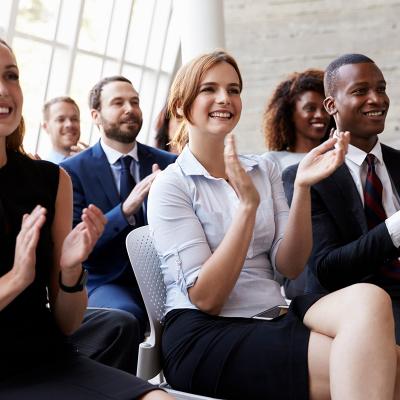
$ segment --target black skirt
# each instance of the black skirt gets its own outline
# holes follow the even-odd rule
[[[303,324],[304,315],[310,306],[323,295],[306,295],[297,297],[292,301],[287,314],[270,321],[246,318],[212,316],[198,310],[188,309],[176,309],[166,315],[162,344],[164,363],[164,372],[168,382],[174,389],[225,399],[271,399],[276,400],[285,399],[308,400],[308,346],[310,331]]]

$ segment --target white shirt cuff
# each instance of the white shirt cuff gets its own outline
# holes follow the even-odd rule
[[[396,248],[400,247],[400,211],[398,211],[384,221],[386,222],[385,223],[392,240],[393,243]]]

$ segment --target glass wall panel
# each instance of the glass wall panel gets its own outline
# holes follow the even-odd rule
[[[174,73],[175,63],[176,65],[177,56],[179,52],[180,44],[179,32],[176,19],[172,16],[168,29],[164,52],[163,54],[163,58],[161,66],[162,71],[164,71],[170,74]]]
[[[49,78],[49,82],[47,90],[46,99],[49,99],[54,97],[63,96],[67,94],[67,82],[69,65],[70,57],[70,52],[62,48],[56,48],[54,54],[53,58]]]
[[[63,0],[62,4],[62,8],[60,18],[60,23],[58,27],[57,40],[60,43],[70,46],[74,44],[75,37],[75,33],[80,22],[79,16],[82,0]]]
[[[20,79],[21,85],[24,95],[24,104],[23,113],[25,120],[27,129],[24,144],[29,152],[35,152],[37,143],[41,119],[41,108],[43,104],[45,96],[45,91],[48,73],[48,68],[51,52],[51,46],[37,42],[33,43],[29,40],[20,38],[15,38],[13,42],[13,49],[17,57],[20,73]]]
[[[11,11],[12,1],[13,0],[1,0],[0,24],[0,37],[4,39],[9,26],[9,20]]]
[[[126,57],[127,61],[137,64],[144,64],[145,62],[147,48],[151,26],[151,24],[155,0],[136,0],[128,38]]]
[[[148,51],[146,59],[146,65],[151,68],[158,69],[161,63],[161,59],[165,42],[165,39],[168,27],[169,17],[171,10],[170,0],[165,0],[156,2],[156,6],[154,12],[149,38]]]
[[[143,72],[142,68],[133,66],[129,64],[125,64],[123,67],[122,71],[122,75],[127,77],[133,84],[136,90],[139,90],[139,86],[142,79]]]
[[[140,106],[142,110],[143,114],[143,125],[138,137],[140,141],[146,143],[149,136],[148,132],[151,127],[151,110],[153,101],[153,97],[155,93],[156,75],[154,71],[150,70],[146,70],[143,74],[142,84],[142,88],[139,92],[140,100]]]
[[[126,35],[127,35],[129,22],[133,9],[132,5],[135,0],[119,0],[115,2],[115,3],[110,33],[109,37],[109,41],[106,54],[115,58],[120,59],[123,53]]]
[[[75,99],[81,110],[81,127],[82,137],[85,141],[89,141],[91,130],[92,121],[88,104],[88,98],[89,92],[96,82],[100,79],[101,65],[102,60],[100,57],[83,54],[78,54],[75,63],[73,71],[73,76],[71,84],[70,95]]]
[[[77,102],[81,110],[82,140],[94,143],[99,137],[97,128],[93,128],[90,112],[87,102],[89,90],[103,76],[122,74],[132,81],[135,88],[140,94],[144,123],[139,138],[145,142],[150,141],[153,135],[153,123],[155,116],[163,106],[172,77],[179,52],[179,38],[171,24],[171,16],[172,0],[0,0],[0,37],[7,37],[15,51],[21,72],[21,83],[24,93],[24,113],[27,129],[24,144],[29,152],[48,152],[49,141],[44,131],[40,129],[41,121],[41,109],[45,100],[62,95],[69,95]]]
[[[60,0],[19,0],[18,16],[16,25],[16,29],[21,32],[22,32],[49,40],[53,40],[55,34],[58,10]]]
[[[110,17],[112,14],[113,0],[103,0],[100,2],[97,0],[86,0],[85,3],[83,17],[81,24],[78,46],[80,48],[92,52],[103,54],[106,48],[106,42],[109,26],[111,22]]]
[[[115,61],[111,60],[107,60],[104,62],[103,69],[101,76],[105,77],[108,76],[116,75],[120,75],[119,70],[119,63]]]

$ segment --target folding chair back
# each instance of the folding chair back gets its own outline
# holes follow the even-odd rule
[[[133,230],[127,235],[126,244],[129,257],[140,290],[142,295],[148,316],[151,330],[150,335],[145,342],[142,342],[139,347],[137,370],[137,376],[145,380],[150,380],[162,372],[161,349],[160,345],[161,341],[162,328],[161,321],[164,314],[166,295],[166,290],[158,256],[154,247],[152,239],[149,234],[149,226],[144,226]],[[213,400],[213,398],[203,396],[179,391],[170,388],[165,381],[159,386],[165,389],[177,399],[184,400]]]
[[[161,363],[161,352],[160,345],[162,329],[161,320],[163,316],[166,297],[166,290],[160,266],[160,262],[149,233],[148,225],[133,230],[128,235],[126,239],[126,245],[131,264],[135,274],[144,302],[148,316],[150,325],[150,337],[144,342],[140,344],[139,351],[137,369],[137,376],[143,379],[148,380],[159,374],[162,368]]]

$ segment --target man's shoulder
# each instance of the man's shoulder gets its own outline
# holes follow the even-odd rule
[[[172,163],[176,160],[177,156],[177,155],[154,147],[137,142],[138,147],[139,157],[140,159],[140,155],[151,156],[159,160],[163,160],[163,161],[168,163]]]
[[[382,143],[381,142],[381,146],[383,154],[386,155],[388,154],[395,157],[400,157],[400,150],[397,149],[390,146],[386,145]]]
[[[91,163],[96,159],[100,158],[101,147],[97,142],[96,144],[82,151],[75,155],[68,158],[59,164],[63,167],[67,168],[79,168],[80,166],[87,165]]]
[[[282,180],[285,181],[294,181],[294,180],[296,176],[299,163],[296,163],[285,168],[282,172]]]

